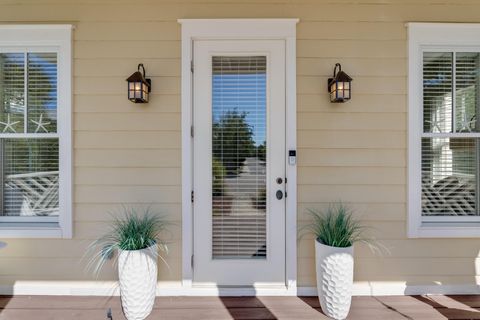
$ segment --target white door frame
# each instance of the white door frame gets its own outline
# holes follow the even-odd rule
[[[225,39],[229,40],[242,39],[246,40],[259,39],[280,39],[285,41],[286,73],[286,98],[286,150],[296,150],[296,25],[299,19],[181,19],[177,21],[182,25],[182,55],[181,88],[182,154],[182,286],[186,289],[193,289],[193,268],[192,264],[193,246],[193,208],[191,200],[191,194],[193,186],[193,148],[191,133],[192,119],[192,79],[193,40],[210,40]],[[280,292],[266,291],[265,294],[275,294],[296,295],[297,289],[297,188],[296,165],[289,165],[287,160],[286,175],[288,181],[286,185],[286,228],[285,232],[286,246],[286,288]],[[245,294],[263,294],[258,290],[247,291],[240,289],[230,289],[234,291],[217,291],[218,294],[236,294],[235,290],[241,291]]]

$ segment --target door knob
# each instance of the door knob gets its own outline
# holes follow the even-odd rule
[[[276,198],[279,200],[281,200],[283,197],[283,192],[281,190],[277,190],[276,194]]]

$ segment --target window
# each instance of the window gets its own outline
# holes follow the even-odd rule
[[[457,237],[480,236],[480,70],[480,25],[446,24],[409,24],[409,215],[409,235],[413,237],[434,237],[453,236]]]
[[[0,26],[0,237],[71,237],[71,86],[71,26],[27,25],[29,26]]]

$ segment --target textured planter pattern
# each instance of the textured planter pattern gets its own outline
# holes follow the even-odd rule
[[[354,265],[353,252],[353,247],[343,248],[339,248],[327,246],[315,241],[316,255],[317,289],[322,310],[327,316],[338,320],[346,318],[350,309],[353,284],[353,269]]]
[[[118,262],[119,279],[121,295],[122,307],[125,315],[128,320],[143,320],[151,313],[153,306],[156,293],[157,277],[157,261],[148,248],[135,251],[126,251],[120,250]]]

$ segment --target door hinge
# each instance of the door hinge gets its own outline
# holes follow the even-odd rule
[[[190,131],[192,139],[194,136],[194,128],[195,127],[191,126],[191,130]]]
[[[194,64],[192,59],[191,62],[191,73],[194,73]]]
[[[191,201],[193,204],[194,200],[194,192],[192,189],[191,194]]]
[[[194,264],[194,255],[192,255],[191,258],[191,267],[193,270]]]

